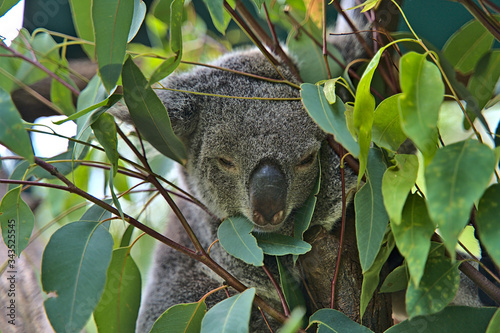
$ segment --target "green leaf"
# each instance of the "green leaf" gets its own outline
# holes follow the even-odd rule
[[[81,222],[101,222],[110,218],[112,213],[96,204],[94,204],[85,212],[79,220]],[[107,221],[101,224],[105,227],[105,228],[109,230],[110,221]],[[103,200],[105,203],[109,204],[113,201],[109,199]]]
[[[302,101],[308,113],[315,122],[326,132],[334,135],[336,141],[337,141],[352,154],[355,156],[359,156],[359,146],[352,136],[347,127],[345,116],[345,108],[344,104],[340,98],[337,98],[337,102],[333,104],[329,103],[324,94],[323,90],[320,86],[307,83],[301,84],[301,95]]]
[[[125,62],[123,69],[123,82],[124,98],[134,123],[141,133],[159,152],[180,163],[184,164],[187,157],[183,144],[174,134],[168,114],[166,109],[162,102],[151,88],[138,67],[134,63],[130,56]]]
[[[423,154],[427,163],[431,160],[437,149],[437,125],[439,109],[444,98],[444,85],[442,81],[441,74],[436,65],[426,60],[426,54],[422,55],[414,52],[409,52],[402,57],[400,63],[400,76],[402,93],[399,99],[399,108],[402,126],[403,130]]]
[[[129,245],[133,232],[135,229],[135,227],[129,224],[122,236],[121,242],[120,243],[120,247],[125,247]]]
[[[69,0],[73,21],[74,26],[78,36],[80,38],[90,42],[94,42],[94,29],[92,19],[92,0]],[[95,60],[95,45],[84,43],[81,45],[86,54],[91,60]]]
[[[380,289],[380,293],[390,293],[405,290],[407,287],[409,279],[408,269],[406,263],[394,269],[385,279]]]
[[[401,332],[414,333],[425,331],[425,333],[436,333],[451,332],[470,333],[485,332],[487,326],[490,319],[493,315],[496,309],[486,307],[478,308],[463,306],[449,306],[442,311],[436,314],[414,318],[403,322],[388,329],[385,333],[397,333]]]
[[[151,85],[152,84],[168,76],[169,75],[177,68],[181,61],[181,56],[177,55],[175,55],[165,60],[153,73],[149,81]]]
[[[161,333],[165,332],[178,333],[199,333],[201,329],[201,323],[207,309],[206,303],[205,304],[204,300],[194,303],[178,304],[171,307],[164,312],[155,322],[150,332],[151,333]]]
[[[153,13],[154,17],[160,20],[167,25],[170,25],[170,11],[171,3],[175,0],[159,0],[153,2],[152,7],[150,11],[151,12]]]
[[[405,204],[400,225],[391,222],[391,226],[397,246],[401,254],[405,257],[413,284],[418,287],[421,279],[424,273],[424,269],[431,244],[431,236],[434,234],[435,226],[428,214],[425,200],[417,194],[410,194]]]
[[[494,37],[478,20],[473,20],[466,24],[452,35],[445,44],[443,48],[443,54],[455,69],[465,74],[467,74],[473,70],[480,58],[490,50],[493,44]]]
[[[474,140],[469,140],[449,145],[438,150],[433,160],[425,170],[425,178],[427,189],[427,206],[431,217],[438,226],[445,245],[450,253],[454,253],[458,237],[467,223],[474,202],[479,199],[487,187],[496,164],[496,158],[494,152],[486,145]]]
[[[35,218],[29,206],[21,199],[21,186],[18,186],[5,194],[0,203],[0,228],[1,226],[3,240],[5,244],[9,249],[8,251],[9,255],[14,254],[18,257],[28,244],[34,226]]]
[[[490,256],[498,266],[500,263],[500,229],[499,224],[500,208],[499,204],[500,200],[500,184],[494,184],[487,189],[479,202],[478,210],[476,217],[477,229],[482,244],[485,248]]]
[[[116,175],[118,164],[119,155],[117,149],[117,131],[115,122],[113,116],[107,113],[102,113],[97,119],[97,120],[93,122],[91,126],[96,137],[96,138],[104,149],[107,156],[113,167],[114,172],[113,177]]]
[[[134,0],[134,7],[133,16],[127,40],[129,43],[135,37],[139,30],[144,20],[146,14],[147,8],[145,3],[141,0]]]
[[[112,333],[117,332],[124,333],[128,332],[132,333],[135,332],[135,324],[137,319],[141,297],[141,277],[139,269],[130,254],[131,247],[126,247],[113,250],[111,261],[108,268],[106,283],[103,294],[100,301],[94,311],[94,317],[99,333]]]
[[[307,307],[305,299],[302,293],[301,287],[298,281],[294,279],[294,278],[287,268],[282,265],[280,260],[277,256],[276,258],[280,279],[280,285],[284,295],[287,305],[292,312],[295,309],[300,308],[304,309]]]
[[[385,99],[379,104],[375,110],[372,131],[372,140],[379,146],[396,152],[400,146],[407,138],[401,127],[398,103],[399,97],[402,94],[397,94]]]
[[[310,38],[304,33],[297,34],[294,28],[287,38],[286,44],[289,51],[296,59],[300,59],[299,69],[299,73],[304,82],[314,84],[322,80],[325,80],[329,78],[327,69],[323,55],[322,48],[317,46],[311,38]],[[342,75],[344,70],[339,64],[329,57],[328,58],[328,62],[332,79]],[[306,29],[319,40],[321,37],[321,31],[314,24],[311,19],[309,20],[301,27]],[[332,45],[328,45],[328,51],[343,63],[346,63],[339,51]]]
[[[304,317],[306,313],[305,308],[299,307],[297,307],[292,311],[290,315],[285,322],[283,326],[279,329],[278,333],[297,333],[302,326],[302,324]]]
[[[372,297],[375,291],[379,285],[380,277],[380,272],[382,268],[386,263],[389,256],[393,250],[395,245],[394,239],[392,234],[389,232],[385,235],[383,243],[380,249],[377,254],[375,259],[372,265],[367,271],[363,273],[363,278],[361,294],[360,301],[360,317],[363,317],[368,304]]]
[[[248,332],[252,304],[255,294],[255,288],[250,288],[241,293],[233,296],[217,304],[208,311],[202,321],[201,333],[238,332]]]
[[[97,59],[99,68],[99,73],[105,88],[109,92],[113,90],[120,76],[123,62],[125,58],[126,48],[129,33],[132,21],[134,9],[134,0],[93,0],[92,5],[92,18],[94,26]]]
[[[386,47],[382,47],[374,56],[366,68],[361,78],[357,88],[353,113],[353,122],[354,128],[358,137],[358,142],[360,151],[359,156],[359,161],[358,186],[365,172],[368,161],[369,150],[371,142],[371,136],[375,107],[375,99],[371,93],[370,88],[372,80],[382,54]]]
[[[9,94],[1,88],[0,91],[0,143],[18,155],[23,157],[31,163],[34,163],[34,155],[29,136],[24,127],[22,120],[11,99]]]
[[[411,279],[406,293],[406,309],[410,319],[420,315],[425,315],[439,312],[447,306],[454,298],[459,287],[460,277],[458,267],[462,262],[452,263],[450,259],[443,255],[439,256],[430,255],[425,266],[425,273],[420,281],[418,288]]]
[[[73,95],[71,91],[61,83],[53,78],[51,84],[50,97],[52,102],[56,105],[63,111],[65,115],[70,115],[75,113],[75,108],[73,100]],[[78,89],[74,83],[71,79],[67,70],[63,69],[59,69],[55,72],[58,76],[78,90]],[[63,66],[68,66],[67,60],[63,60]]]
[[[353,321],[348,317],[344,314],[336,310],[330,309],[320,309],[311,316],[309,320],[309,326],[315,323],[319,325],[317,333],[336,332],[363,333],[372,332],[371,330]]]
[[[224,0],[203,0],[208,9],[212,19],[212,22],[218,31],[222,34],[224,34],[231,19],[229,14],[225,13],[224,6]]]
[[[311,250],[311,245],[305,241],[292,237],[280,234],[274,233],[256,233],[254,235],[257,240],[258,246],[262,249],[264,253],[270,255],[281,256],[289,254],[299,255],[307,253]]]
[[[257,245],[257,241],[251,233],[253,229],[253,224],[244,217],[236,217],[230,217],[224,220],[220,225],[218,229],[218,237],[221,245],[231,255],[249,264],[257,266],[263,266],[263,250]]]
[[[382,191],[384,204],[391,221],[397,225],[401,223],[401,214],[409,192],[414,186],[417,178],[418,168],[418,156],[412,155],[399,154],[395,156],[396,165],[389,167],[384,174],[382,181]]]
[[[4,0],[0,6],[0,17],[4,15],[14,6],[21,0]]]
[[[499,332],[500,330],[500,309],[497,309],[497,310],[490,321],[486,330],[486,333],[492,333]]]
[[[183,12],[184,0],[173,0],[170,8],[171,10],[170,15],[170,48],[172,52],[176,53],[179,57],[182,52],[182,24]]]
[[[360,261],[363,272],[365,272],[370,268],[378,253],[384,236],[389,219],[384,206],[381,189],[382,185],[382,178],[386,168],[382,160],[382,155],[380,151],[376,149],[370,149],[370,154],[368,155],[367,176],[367,181],[356,194],[354,202],[355,206],[355,214],[356,232]]]
[[[495,92],[495,87],[500,76],[500,51],[496,50],[488,53],[480,59],[468,83],[467,88],[475,99],[467,102],[467,111],[472,112],[474,108],[472,104],[475,103],[477,110],[482,110],[487,104],[493,96]]]
[[[51,237],[44,251],[42,260],[41,275],[43,290],[48,293],[52,292],[56,295],[45,300],[44,304],[47,315],[52,326],[56,332],[77,332],[81,330],[89,319],[103,292],[106,280],[106,274],[111,258],[113,246],[113,240],[108,230],[98,223],[80,222],[74,222],[60,228]]]

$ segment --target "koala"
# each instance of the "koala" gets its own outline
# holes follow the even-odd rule
[[[186,166],[180,172],[182,181],[191,193],[203,202],[217,219],[192,204],[180,202],[182,212],[205,248],[217,239],[217,229],[222,218],[241,215],[252,221],[256,232],[277,232],[291,236],[295,211],[302,206],[312,192],[321,168],[321,187],[312,223],[331,228],[340,217],[341,205],[340,159],[326,143],[326,135],[308,115],[299,99],[300,90],[285,83],[276,83],[213,68],[199,67],[191,72],[170,77],[160,83],[165,87],[185,91],[201,92],[205,95],[175,92],[170,90],[159,90],[157,94],[168,110],[174,131],[185,145],[188,157]],[[167,246],[159,245],[151,272],[151,276],[139,315],[138,332],[147,332],[160,314],[174,304],[198,301],[204,294],[224,283],[221,279],[195,260],[183,256]],[[276,68],[256,49],[229,53],[215,62],[216,66],[281,81],[281,75],[292,82],[298,84],[289,69],[282,65]],[[214,260],[247,285],[257,287],[257,294],[279,305],[273,286],[261,268],[248,265],[234,258],[219,246],[214,246],[210,253]],[[171,217],[165,234],[184,245],[190,244],[178,221]],[[238,97],[284,98],[297,100],[276,101],[253,99],[243,99]],[[355,186],[355,176],[348,171],[348,186]],[[235,98],[206,96],[206,94],[231,96]],[[254,323],[257,327],[262,324],[258,318]],[[223,292],[218,300],[225,298]]]

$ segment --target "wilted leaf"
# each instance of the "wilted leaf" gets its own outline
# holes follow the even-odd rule
[[[445,245],[450,252],[454,253],[458,237],[467,223],[474,202],[479,199],[487,187],[496,164],[495,154],[489,147],[475,140],[469,140],[456,143],[439,149],[434,158],[425,171],[425,177],[427,189],[427,206],[431,217],[438,226]]]
[[[253,224],[244,217],[230,217],[223,221],[218,228],[218,237],[221,245],[231,255],[250,264],[257,266],[263,266],[263,250],[257,245],[257,241],[251,233],[253,229]]]
[[[113,239],[107,229],[97,223],[83,222],[74,222],[60,228],[51,237],[44,251],[42,260],[41,277],[43,289],[46,293],[54,292],[57,296],[46,299],[44,304],[47,315],[52,326],[56,332],[78,332],[83,328],[99,301],[105,285],[107,269],[110,263],[113,246]]]
[[[385,207],[392,223],[399,224],[401,223],[401,214],[410,190],[414,187],[418,171],[418,160],[417,156],[413,155],[397,154],[395,157],[396,165],[388,168],[384,174],[382,181],[382,193]]]
[[[14,254],[18,257],[28,244],[34,226],[35,218],[29,206],[21,199],[21,186],[18,186],[5,194],[0,203],[0,228],[1,226],[3,240],[5,244],[9,249],[9,254]],[[15,258],[9,256],[10,260]]]
[[[243,333],[248,332],[252,304],[255,294],[255,288],[250,288],[241,293],[233,296],[217,304],[208,311],[202,321],[201,333],[212,333],[239,332]]]
[[[203,299],[202,301],[194,303],[178,304],[171,307],[164,312],[155,322],[150,332],[151,333],[162,333],[166,332],[173,333],[199,333],[201,329],[201,323],[207,309],[207,307]]]

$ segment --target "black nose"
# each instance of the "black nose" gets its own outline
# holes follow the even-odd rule
[[[285,217],[287,190],[287,183],[286,178],[282,171],[275,165],[270,163],[264,163],[257,167],[252,173],[249,184],[249,189],[250,201],[252,208],[252,215],[254,223],[263,226],[270,224],[277,225],[281,223]]]

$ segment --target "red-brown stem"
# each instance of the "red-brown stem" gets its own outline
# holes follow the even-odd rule
[[[280,300],[284,311],[285,316],[289,317],[290,313],[290,310],[287,303],[282,290],[281,288],[272,274],[264,264],[262,267],[264,271],[270,280],[278,294]]]
[[[323,57],[327,71],[328,79],[332,78],[329,64],[328,60],[327,45],[327,37],[326,39],[327,32],[326,11],[326,5],[327,7],[326,1],[328,0],[323,0],[322,5],[322,26],[323,24],[322,31],[322,40],[323,44],[322,47]]]

